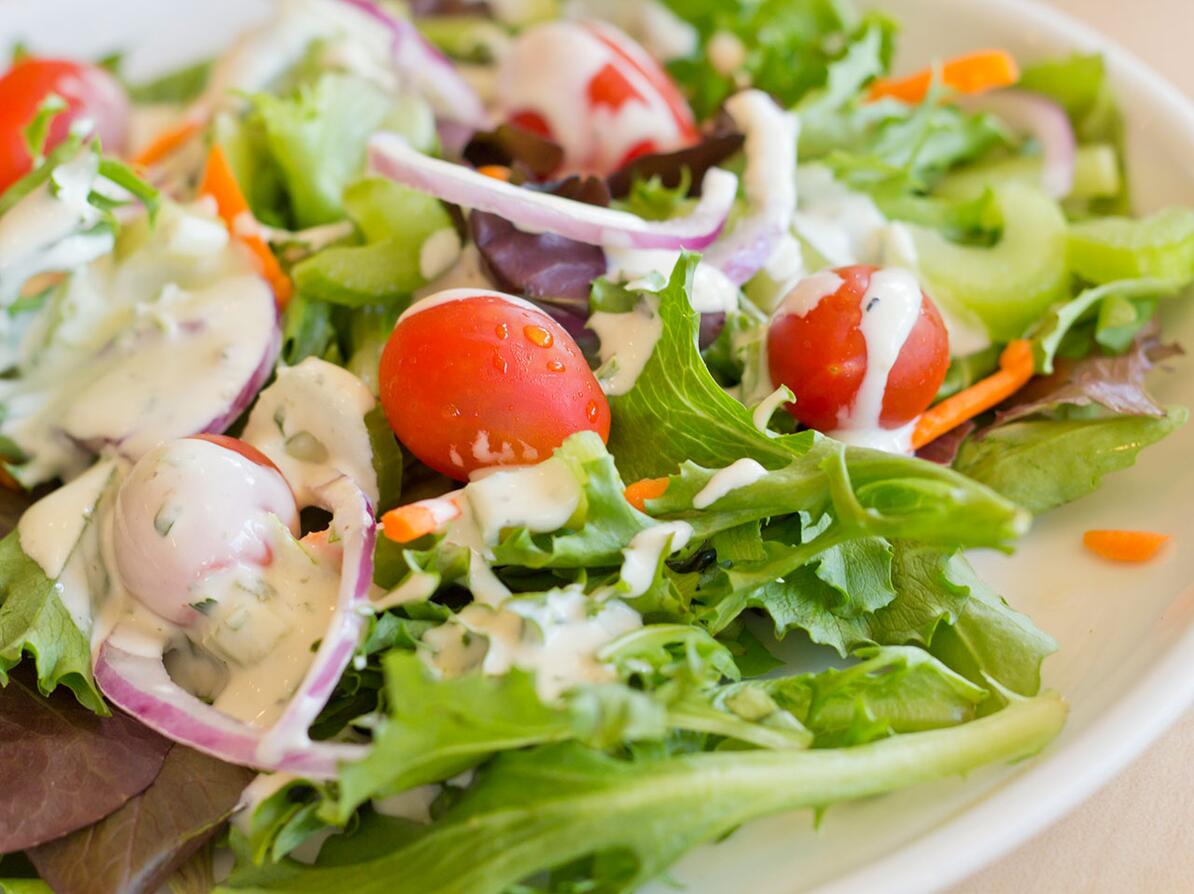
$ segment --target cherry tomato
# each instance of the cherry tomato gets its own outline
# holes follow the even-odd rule
[[[680,92],[656,61],[641,47],[622,32],[604,23],[549,22],[523,32],[504,56],[498,76],[505,117],[511,124],[558,142],[565,152],[561,173],[582,172],[606,175],[642,155],[675,150],[694,143],[699,137],[691,111]]]
[[[46,149],[50,150],[66,137],[73,123],[85,118],[92,120],[105,151],[118,154],[124,151],[127,143],[130,113],[128,99],[123,89],[113,76],[97,66],[63,60],[26,58],[15,64],[0,80],[0,192],[29,172],[31,161],[24,140],[24,130],[34,118],[40,105],[49,93],[58,94],[67,104],[67,108],[52,121]]]
[[[824,432],[848,426],[849,418],[868,368],[867,340],[860,327],[864,311],[862,304],[877,268],[860,265],[815,274],[793,288],[771,323],[768,338],[769,366],[773,383],[791,388],[797,400],[787,408],[803,424]],[[948,333],[935,305],[922,291],[919,314],[888,375],[878,422],[881,428],[894,429],[910,423],[929,406],[940,387],[949,365]],[[830,294],[816,294],[825,288],[834,288]]]
[[[267,455],[251,444],[241,439],[221,434],[204,433],[191,436],[191,439],[206,441],[230,450],[258,465],[272,470],[285,477],[280,469]]]
[[[384,349],[380,366],[381,401],[390,424],[399,439],[423,462],[448,476],[464,481],[473,470],[498,465],[530,464],[546,459],[570,434],[587,429],[607,439],[611,420],[608,403],[576,342],[550,316],[526,302],[496,292],[453,290],[429,297],[401,317]]]

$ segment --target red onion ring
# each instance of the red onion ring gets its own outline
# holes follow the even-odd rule
[[[705,174],[700,202],[689,216],[653,223],[626,212],[586,204],[505,183],[456,164],[426,156],[410,147],[402,137],[391,133],[379,133],[369,143],[370,166],[374,172],[419,191],[457,205],[497,214],[527,232],[552,232],[588,244],[625,248],[704,249],[719,236],[736,196],[737,177],[715,167]]]
[[[790,229],[796,205],[796,154],[799,125],[796,118],[779,107],[767,94],[757,90],[745,90],[726,101],[726,108],[738,129],[744,133],[747,165],[744,177],[745,192],[752,209],[733,229],[706,252],[704,261],[720,269],[736,286],[745,283],[767,264],[781,239]]]
[[[1041,179],[1041,186],[1047,194],[1058,199],[1069,196],[1073,185],[1076,149],[1076,141],[1072,126],[1064,109],[1054,101],[1040,94],[1022,90],[1006,89],[967,99],[963,105],[967,109],[992,113],[1016,130],[1031,135],[1041,146],[1044,164]]]
[[[334,778],[339,764],[363,758],[366,746],[312,742],[307,730],[325,705],[360,641],[366,617],[360,610],[368,601],[373,572],[373,552],[377,526],[368,499],[356,484],[342,475],[319,487],[320,504],[333,512],[332,526],[344,547],[340,583],[335,613],[304,679],[279,719],[268,729],[255,728],[202,702],[169,679],[161,652],[147,654],[126,650],[120,626],[103,642],[94,665],[95,678],[105,696],[139,721],[171,739],[227,761],[263,770],[296,772],[311,778]]]

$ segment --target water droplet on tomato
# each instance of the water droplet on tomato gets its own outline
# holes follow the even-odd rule
[[[493,366],[500,374],[505,375],[508,370],[508,362],[499,352],[495,351],[493,358]]]
[[[496,334],[499,339],[504,340],[509,337],[509,329],[507,324],[503,322],[498,324],[496,327]]]
[[[524,327],[523,331],[526,338],[536,345],[543,348],[549,348],[554,344],[554,339],[551,333],[546,329],[540,326],[534,325],[528,325]]]
[[[444,414],[446,417],[453,418],[459,417],[463,414],[460,409],[455,405],[450,403],[444,407]]]
[[[598,420],[599,410],[596,401],[590,400],[587,405],[586,410],[586,414],[587,418],[590,423],[594,423]]]
[[[564,363],[558,360],[552,360],[547,363],[547,371],[554,373],[560,373],[564,372],[566,368]]]

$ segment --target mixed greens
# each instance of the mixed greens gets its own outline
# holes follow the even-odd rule
[[[1194,280],[1194,208],[1132,218],[1119,111],[1101,58],[1083,55],[1016,66],[1004,54],[931,61],[920,77],[892,77],[898,23],[833,0],[411,3],[411,13],[362,0],[291,0],[221,56],[134,86],[87,68],[107,106],[59,87],[27,98],[28,57],[0,81],[0,107],[36,110],[14,124],[21,141],[0,167],[0,457],[7,483],[38,498],[0,547],[0,774],[0,891],[197,892],[630,892],[757,817],[858,799],[1035,755],[1062,729],[1067,707],[1040,677],[1056,642],[977,577],[966,550],[1013,550],[1034,516],[1081,497],[1187,421],[1187,410],[1157,403],[1144,379],[1182,349],[1163,340],[1157,315]],[[835,425],[812,425],[810,385],[784,378],[776,324],[835,302],[862,275],[851,328],[816,341],[862,340],[862,367],[891,355],[875,392],[861,370]],[[930,391],[907,418],[889,419],[897,369],[924,313],[936,321],[939,369],[908,388]],[[915,314],[876,333],[857,321],[904,288]],[[167,123],[128,148],[104,134],[105,124],[130,115]],[[507,368],[526,357],[558,378]],[[793,640],[817,670],[792,668]],[[511,333],[533,345],[504,355]]]

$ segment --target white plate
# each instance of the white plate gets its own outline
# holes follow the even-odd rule
[[[1194,698],[1194,553],[1189,502],[1194,493],[1194,426],[1146,452],[1142,466],[1113,476],[1099,493],[1043,518],[1015,557],[979,556],[980,569],[1016,605],[1057,638],[1063,649],[1046,663],[1046,684],[1063,692],[1073,708],[1066,731],[1041,757],[1017,767],[988,769],[962,779],[830,810],[817,831],[808,812],[753,823],[717,846],[700,849],[678,864],[673,874],[692,891],[785,894],[792,892],[925,892],[943,888],[1013,847],[1079,803],[1154,739]],[[1143,212],[1170,203],[1194,204],[1194,110],[1176,91],[1130,55],[1060,14],[1021,0],[874,0],[869,4],[892,12],[904,26],[901,54],[904,68],[920,66],[929,58],[980,47],[1007,46],[1023,61],[1076,50],[1104,52],[1128,118],[1130,167],[1136,204]],[[0,45],[21,37],[39,51],[92,54],[134,47],[131,63],[139,72],[164,68],[214,52],[238,26],[269,9],[262,0],[33,0],[0,0]],[[1081,531],[1091,527],[1153,528],[1177,535],[1163,559],[1142,567],[1116,568],[1091,557],[1080,548]],[[1165,401],[1194,405],[1194,380],[1188,360],[1158,384]],[[1166,315],[1170,334],[1194,346],[1194,309],[1172,305]]]

